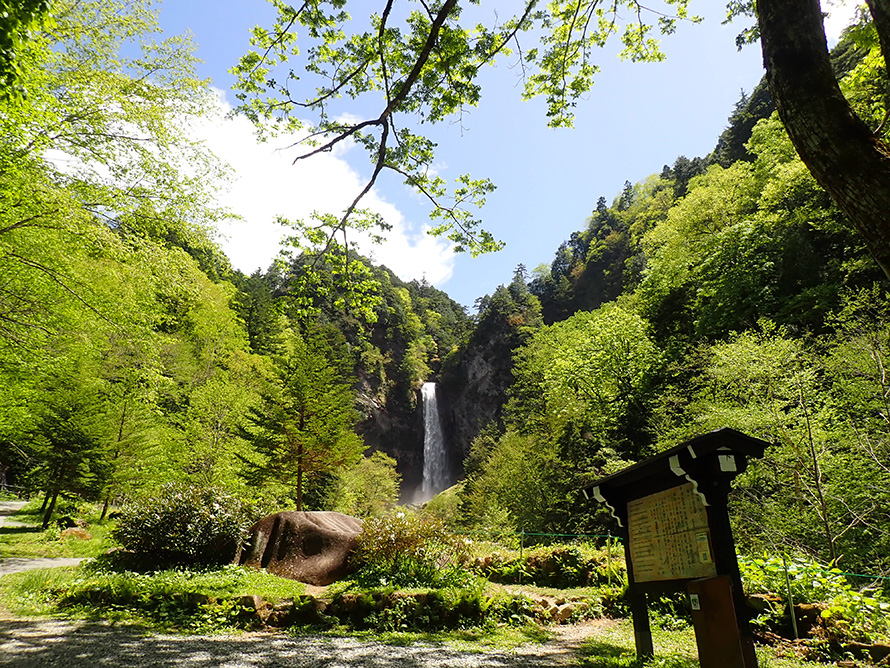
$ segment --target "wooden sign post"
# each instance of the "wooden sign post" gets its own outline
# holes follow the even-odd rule
[[[746,469],[749,457],[761,457],[768,444],[731,429],[722,429],[696,438],[595,483],[583,490],[586,497],[605,503],[623,531],[629,584],[628,592],[638,656],[653,656],[653,647],[646,600],[647,595],[686,590],[689,598],[702,668],[756,668],[757,664],[728,515],[728,496],[732,479]]]

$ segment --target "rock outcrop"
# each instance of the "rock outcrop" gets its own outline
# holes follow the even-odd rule
[[[265,569],[269,572],[279,576],[318,586],[325,586],[349,574],[349,556],[357,545],[357,538],[362,530],[362,523],[359,519],[336,512],[304,512],[287,511],[277,513],[263,518],[250,529],[248,541],[236,556],[235,561],[241,565]]]

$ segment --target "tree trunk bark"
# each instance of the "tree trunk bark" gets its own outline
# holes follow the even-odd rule
[[[303,508],[302,506],[303,486],[303,445],[301,440],[298,447],[298,456],[297,479],[297,510],[302,512]]]
[[[110,488],[105,497],[102,510],[101,515],[99,519],[99,523],[102,523],[104,521],[110,506],[111,496],[112,498],[112,492]]]
[[[45,512],[42,524],[42,528],[45,529],[47,528],[56,504],[59,493],[58,488],[53,492],[51,500],[48,507]]]
[[[890,148],[876,137],[852,109],[842,93],[830,65],[819,0],[757,0],[756,4],[764,62],[769,86],[781,119],[799,155],[810,171],[864,238],[870,251],[885,273],[890,278]],[[869,4],[886,9],[887,0],[869,0]]]

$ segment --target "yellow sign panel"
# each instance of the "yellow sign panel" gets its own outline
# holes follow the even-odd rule
[[[690,482],[628,503],[628,524],[630,553],[635,581],[641,582],[708,577],[716,575],[716,568],[713,560],[706,508]]]

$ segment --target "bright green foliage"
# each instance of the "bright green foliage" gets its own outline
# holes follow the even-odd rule
[[[364,457],[352,467],[343,469],[338,473],[331,501],[332,510],[359,517],[372,517],[381,515],[390,510],[397,503],[399,495],[400,477],[396,470],[396,460],[381,452],[373,452],[370,457]]]
[[[440,587],[464,585],[470,583],[471,577],[463,567],[467,556],[467,545],[463,539],[448,532],[440,521],[403,511],[397,511],[381,517],[367,519],[354,558],[359,570],[354,579],[363,587]]]
[[[393,171],[432,204],[433,234],[446,236],[458,250],[475,254],[497,250],[503,246],[481,227],[475,211],[495,188],[491,182],[463,174],[450,185],[434,171],[436,144],[411,125],[443,122],[480,102],[479,70],[499,57],[510,57],[515,46],[526,77],[525,97],[546,96],[551,126],[570,126],[575,101],[590,88],[596,68],[591,61],[591,52],[617,34],[624,47],[621,56],[637,60],[659,60],[662,56],[652,32],[672,33],[678,20],[697,20],[687,14],[688,0],[667,0],[657,8],[644,7],[634,0],[613,0],[603,3],[580,0],[563,0],[543,6],[525,1],[515,16],[480,18],[480,9],[451,0],[394,12],[390,2],[365,18],[368,8],[362,6],[360,19],[351,15],[346,0],[310,2],[298,8],[273,0],[279,14],[273,26],[253,28],[252,49],[235,66],[240,112],[252,120],[263,137],[281,131],[300,134],[304,150],[296,159],[311,157],[351,140],[366,148],[374,168],[367,183],[343,213],[315,215],[316,223],[297,222],[296,226],[308,245],[298,245],[310,254],[331,253],[347,272],[347,229],[385,230],[383,220],[359,209],[360,201],[384,171]],[[356,105],[373,109],[364,119],[344,120]],[[541,38],[538,46],[522,48],[518,38],[526,32]],[[637,15],[622,25],[624,11]]]
[[[527,61],[539,67],[540,71],[532,74],[526,83],[524,98],[545,95],[548,105],[548,116],[553,127],[572,126],[573,111],[579,97],[588,91],[599,68],[591,62],[593,49],[604,47],[611,37],[621,32],[621,14],[626,11],[636,14],[637,20],[626,21],[620,40],[624,47],[619,56],[635,61],[659,61],[665,58],[653,33],[669,34],[674,32],[678,20],[687,19],[693,21],[700,20],[687,14],[687,1],[666,0],[664,10],[658,18],[656,32],[655,25],[644,22],[642,14],[651,10],[632,0],[611,0],[604,3],[586,0],[557,0],[534,16],[547,31],[541,41],[541,48],[530,48],[525,55]]]
[[[539,299],[544,321],[557,323],[519,340],[513,365],[498,365],[497,374],[513,378],[505,425],[494,422],[473,442],[465,467],[468,477],[461,497],[467,521],[494,528],[600,526],[606,517],[592,515],[572,495],[584,483],[615,471],[649,453],[718,427],[731,426],[774,443],[763,461],[754,462],[739,480],[732,502],[738,545],[746,550],[788,545],[851,569],[880,572],[886,568],[887,480],[886,294],[871,285],[882,274],[800,160],[777,118],[759,98],[733,113],[733,132],[718,158],[682,158],[641,184],[627,184],[610,207],[601,197],[587,226],[561,245],[551,266],[537,270],[528,290]],[[838,70],[850,73],[843,85],[876,125],[883,116],[882,79],[866,49],[845,49]],[[530,511],[529,490],[539,490],[540,498]]]
[[[20,53],[26,41],[31,38],[31,29],[38,26],[46,14],[49,4],[49,0],[3,0],[0,4],[0,97],[6,98],[19,96],[26,92],[20,80],[22,76],[22,68],[19,62]]]
[[[865,51],[864,55],[841,82],[841,88],[857,115],[876,133],[880,127],[882,135],[886,137],[887,125],[884,121],[887,103],[885,92],[887,80],[887,75],[876,28],[863,12],[859,12],[858,20],[848,31],[850,40],[857,51]]]
[[[219,489],[171,484],[148,496],[143,497],[124,506],[112,536],[124,549],[133,553],[140,562],[152,571],[176,565],[203,565],[225,563],[233,558],[238,545],[255,519],[252,508],[243,501]]]
[[[466,465],[468,476],[462,507],[470,523],[488,530],[565,531],[568,527],[589,522],[576,512],[574,496],[584,481],[597,474],[613,472],[641,454],[647,443],[646,422],[653,381],[660,365],[660,353],[649,338],[644,320],[612,303],[594,313],[579,312],[567,320],[536,331],[516,354],[508,413],[509,426],[504,434],[485,433],[474,440]]]
[[[643,430],[649,391],[660,362],[660,354],[648,335],[646,323],[638,316],[613,303],[593,312],[580,312],[565,321],[541,329],[517,355],[511,410],[525,431],[571,439],[572,447],[594,449],[607,443],[618,449],[614,441],[622,434],[638,434]],[[629,454],[639,450],[640,443],[624,446]],[[584,445],[575,441],[583,438]]]
[[[884,561],[874,551],[877,546],[886,544],[881,506],[887,473],[883,465],[866,455],[865,445],[833,399],[832,376],[826,376],[821,361],[805,348],[804,342],[764,322],[762,331],[749,331],[711,349],[713,358],[697,402],[690,407],[691,424],[685,425],[686,436],[729,425],[773,443],[763,460],[753,462],[736,483],[741,493],[735,502],[737,541],[746,549],[786,543],[805,545],[823,560],[860,568],[867,562]],[[846,383],[845,375],[837,374],[835,383]]]
[[[245,358],[246,336],[230,306],[235,290],[221,280],[230,273],[228,262],[211,238],[207,227],[222,215],[212,198],[223,172],[215,160],[189,138],[189,124],[211,106],[209,89],[194,77],[192,46],[182,37],[155,43],[156,17],[145,2],[59,2],[51,3],[48,21],[18,49],[21,79],[30,94],[0,99],[0,268],[4,286],[0,294],[0,381],[4,385],[0,456],[18,484],[53,492],[57,457],[68,446],[93,454],[69,470],[82,482],[62,484],[68,491],[91,497],[102,494],[107,509],[113,498],[187,477],[232,486],[231,460],[225,475],[220,464],[239,444],[232,431],[251,396],[254,374]],[[35,431],[75,420],[92,445],[68,435],[65,445],[43,446]],[[70,417],[39,417],[39,397],[63,397],[77,408]]]
[[[509,429],[505,434],[493,439],[484,435],[473,441],[469,458],[475,464],[468,472],[468,478],[462,494],[461,509],[466,520],[476,528],[486,531],[534,531],[548,525],[552,500],[560,494],[561,464],[553,442],[535,435],[523,435]]]
[[[450,529],[454,529],[460,522],[462,518],[460,507],[461,496],[463,493],[465,485],[465,481],[461,480],[451,487],[442,491],[422,506],[421,514],[431,516],[442,522]]]
[[[745,589],[748,594],[779,594],[782,600],[772,604],[771,608],[753,620],[754,624],[770,628],[788,624],[787,590],[789,581],[794,604],[820,604],[822,624],[826,625],[828,640],[835,642],[872,642],[890,635],[890,600],[866,581],[859,583],[866,586],[861,589],[853,585],[840,569],[823,565],[813,560],[788,558],[783,561],[782,556],[766,555],[761,558],[745,557],[738,560]]]
[[[586,544],[559,544],[553,546],[530,548],[521,555],[515,553],[486,555],[476,561],[475,567],[480,569],[485,577],[494,582],[509,584],[520,584],[567,589],[606,584],[611,580],[616,584],[623,581],[623,564],[609,561],[609,552]],[[618,546],[612,548],[614,555],[624,554],[622,548]]]
[[[363,441],[353,431],[357,416],[350,384],[337,367],[330,348],[321,337],[305,338],[293,331],[284,336],[262,392],[260,404],[250,410],[242,435],[251,445],[253,451],[242,459],[246,467],[245,476],[256,485],[273,484],[276,495],[283,498],[292,497],[301,511],[305,487],[323,474],[334,472],[357,463],[364,449]]]
[[[838,307],[838,295],[844,284],[872,279],[874,269],[863,252],[860,242],[845,230],[842,219],[800,161],[776,117],[758,123],[747,147],[757,157],[753,163],[737,162],[727,168],[712,165],[706,173],[689,181],[688,194],[671,207],[665,218],[644,235],[647,268],[638,292],[641,308],[659,336],[690,340],[696,337],[722,337],[735,329],[753,327],[759,318],[768,317],[779,323],[815,329],[827,313]]]
[[[154,15],[141,3],[58,1],[51,6],[52,20],[47,30],[35,34],[20,48],[21,77],[30,94],[26,97],[0,99],[0,247],[6,288],[0,301],[1,345],[13,341],[32,350],[47,334],[64,326],[72,309],[92,309],[99,321],[125,322],[113,303],[106,302],[100,281],[82,282],[87,258],[104,269],[111,258],[121,261],[128,251],[125,242],[110,243],[110,228],[122,236],[177,238],[193,247],[210,245],[203,226],[219,215],[207,192],[221,172],[200,147],[188,141],[184,123],[206,110],[209,92],[194,76],[190,44],[177,37],[156,45],[145,37],[157,27]],[[140,43],[132,58],[120,54],[125,43]]]
[[[316,225],[282,220],[278,222],[294,229],[295,233],[284,240],[278,263],[289,274],[288,297],[299,316],[306,317],[316,313],[323,305],[372,323],[376,320],[375,308],[381,304],[380,286],[367,262],[356,254],[356,244],[348,240],[346,230],[334,216],[326,214],[315,216]],[[377,215],[363,210],[356,220],[352,222],[350,231],[359,233],[370,232],[376,225],[384,230],[390,227]],[[378,244],[383,241],[372,234]],[[344,237],[341,243],[338,236]]]

